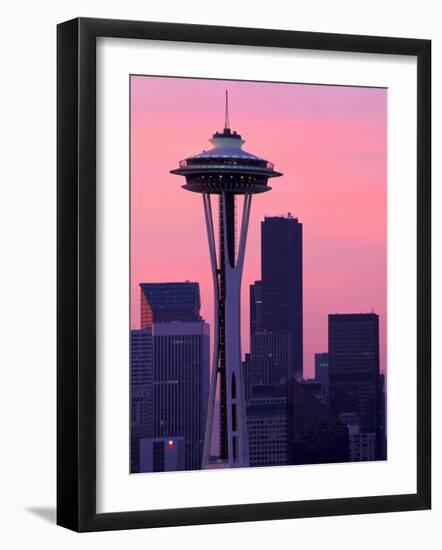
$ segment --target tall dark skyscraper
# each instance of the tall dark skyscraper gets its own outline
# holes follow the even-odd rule
[[[374,313],[365,313],[361,314],[329,314],[328,324],[329,366],[330,388],[330,407],[338,416],[342,413],[355,413],[359,420],[361,432],[366,433],[379,433],[379,408],[377,403],[379,388],[379,316]]]
[[[152,432],[152,403],[153,369],[152,334],[151,328],[144,330],[131,330],[130,337],[130,397],[131,409],[130,413],[131,429],[131,473],[139,472],[140,462],[140,440],[150,436]]]
[[[244,378],[246,399],[250,398],[253,385],[261,384],[278,384],[291,377],[302,378],[303,362],[302,260],[302,224],[290,215],[286,217],[266,217],[261,224],[261,280],[256,281],[250,287],[250,351],[244,363]]]
[[[199,284],[196,282],[169,282],[165,283],[140,283],[141,299],[141,328],[144,329],[152,326],[153,323],[160,323],[172,321],[194,322],[201,321],[200,310],[200,301]]]
[[[154,324],[153,333],[154,366],[153,389],[153,434],[154,438],[177,437],[184,437],[184,468],[188,470],[201,469],[209,387],[210,357],[210,338],[209,325],[202,321],[194,322],[175,322]]]
[[[261,292],[262,300],[261,327],[263,331],[270,332],[274,334],[289,334],[289,374],[298,378],[302,378],[303,362],[303,265],[302,242],[302,224],[289,214],[288,217],[266,217],[261,224]]]

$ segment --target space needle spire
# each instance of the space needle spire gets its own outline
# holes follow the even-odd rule
[[[228,129],[230,128],[229,115],[228,93],[228,92],[227,88],[225,91],[225,120],[224,129]]]
[[[220,460],[230,467],[249,467],[249,455],[242,364],[240,306],[241,283],[251,207],[252,195],[269,191],[268,179],[283,175],[275,171],[273,164],[264,159],[244,151],[241,147],[245,142],[237,132],[231,130],[229,118],[228,90],[225,94],[225,123],[223,132],[215,132],[210,140],[213,148],[180,161],[179,167],[170,172],[185,177],[186,182],[183,188],[202,195],[212,274],[214,302],[214,335],[213,358],[202,463],[204,468],[209,468],[215,403],[218,389],[220,412]],[[218,248],[215,243],[215,227],[212,204],[212,195],[218,196]],[[239,195],[243,196],[240,228],[236,227],[235,210],[236,200]],[[237,228],[240,238],[236,241]]]

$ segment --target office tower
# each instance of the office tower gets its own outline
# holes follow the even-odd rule
[[[163,437],[161,438],[145,438],[140,440],[140,472],[154,472],[177,471],[185,469],[185,439],[182,437]]]
[[[362,314],[333,314],[328,317],[329,367],[330,385],[330,408],[338,415],[342,413],[355,413],[359,419],[361,432],[366,433],[376,433],[378,429],[378,406],[377,402],[379,383],[379,317],[374,313],[364,313]]]
[[[350,461],[368,461],[375,460],[376,456],[376,433],[365,433],[361,432],[359,419],[355,413],[340,413],[339,418],[347,427],[349,434]]]
[[[381,373],[379,377],[377,403],[378,411],[378,415],[376,439],[377,443],[376,452],[376,460],[385,460],[387,457],[387,413],[386,406],[385,375]]]
[[[289,374],[299,379],[302,378],[303,362],[303,285],[302,224],[289,214],[288,217],[266,217],[261,224],[261,274],[262,296],[262,330],[275,334],[289,334]]]
[[[187,178],[183,189],[202,194],[208,240],[213,281],[215,308],[215,337],[213,366],[203,463],[206,467],[209,462],[216,391],[219,386],[220,404],[220,456],[230,467],[245,466],[249,463],[241,362],[240,309],[240,292],[252,195],[269,191],[268,179],[282,175],[274,170],[273,164],[264,159],[243,150],[244,141],[239,134],[231,130],[228,115],[228,100],[226,91],[226,111],[224,131],[215,133],[210,141],[213,147],[209,150],[182,160],[178,168],[170,172]],[[215,245],[214,222],[212,212],[212,195],[218,199],[218,251]],[[239,195],[243,195],[240,227],[237,227],[235,214]],[[240,237],[236,243],[237,228]]]
[[[152,323],[160,323],[172,321],[194,322],[201,321],[200,310],[200,301],[199,284],[196,282],[168,282],[164,283],[140,283],[141,305],[141,329],[152,327]]]
[[[286,388],[285,384],[277,385],[262,385],[253,386],[251,397],[246,407],[250,466],[271,466],[287,464],[287,425]]]
[[[300,385],[306,390],[314,397],[325,406],[328,406],[326,398],[325,387],[324,383],[322,381],[312,380],[303,380],[299,381]]]
[[[308,464],[345,462],[349,460],[349,439],[347,427],[337,416],[324,406],[293,378],[287,381],[287,446],[288,464]]]
[[[328,353],[315,353],[315,380],[323,383],[324,395],[324,404],[329,407],[329,362]]]
[[[250,334],[252,337],[255,333],[262,332],[262,281],[255,281],[255,283],[250,286],[250,296],[249,294],[250,302]]]
[[[184,468],[188,470],[201,469],[204,435],[208,398],[210,361],[210,342],[209,325],[202,321],[194,322],[171,321],[167,323],[153,324],[154,373],[153,378],[153,438],[184,437],[185,444],[184,455]]]
[[[251,336],[251,353],[247,355],[244,365],[244,373],[245,395],[247,401],[250,398],[252,386],[259,384],[277,384],[285,380],[289,375],[288,369],[289,361],[289,336],[285,334],[261,333],[256,333]]]
[[[294,375],[299,380],[302,376],[303,352],[302,289],[302,224],[290,216],[286,217],[266,217],[261,224],[261,279],[250,286],[250,352],[244,364],[244,377],[246,399],[249,399],[251,387],[257,384],[277,384]]]
[[[152,431],[152,395],[153,373],[152,340],[152,332],[150,328],[145,330],[130,330],[130,408],[131,444],[131,473],[135,473],[139,471],[139,456],[140,450],[139,445],[140,439],[150,436]]]

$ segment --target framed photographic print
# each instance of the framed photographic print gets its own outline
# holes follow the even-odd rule
[[[79,18],[58,25],[58,524],[77,531],[91,531],[428,509],[431,505],[430,386],[430,40]]]

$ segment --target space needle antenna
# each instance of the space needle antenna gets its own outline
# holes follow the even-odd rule
[[[225,90],[225,124],[224,128],[226,129],[230,129],[229,116],[228,95],[228,90]]]

